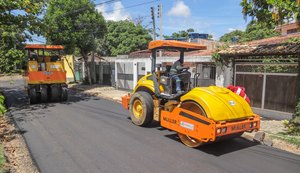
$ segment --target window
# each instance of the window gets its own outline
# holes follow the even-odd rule
[[[203,70],[202,68],[203,75],[203,79],[213,79],[213,80],[215,79],[216,71],[216,67],[212,65],[203,65]]]
[[[296,28],[292,29],[287,30],[287,34],[297,33],[298,31],[298,29]]]

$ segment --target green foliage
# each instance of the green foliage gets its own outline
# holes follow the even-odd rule
[[[6,73],[15,72],[17,66],[21,64],[24,59],[25,56],[24,51],[11,48],[12,49],[1,49],[0,52],[0,57],[1,55],[0,62],[0,73]]]
[[[183,38],[188,37],[188,32],[183,30],[180,30],[182,31],[172,33],[172,36],[170,37],[175,38]]]
[[[187,29],[188,34],[190,32],[195,32],[193,28],[191,28]]]
[[[3,150],[3,148],[0,144],[0,173],[4,172],[3,167],[4,162],[5,164],[5,158]]]
[[[148,42],[151,40],[151,36],[149,34],[147,30],[140,25],[139,24],[135,25],[134,23],[127,20],[123,20],[125,21],[108,21],[107,24],[107,34],[106,34],[104,39],[102,39],[98,40],[99,47],[98,52],[103,55],[110,55],[114,56],[122,54],[127,54],[134,51],[147,49]]]
[[[270,137],[273,138],[285,141],[291,144],[293,144],[299,147],[300,147],[300,141],[298,137],[299,136],[293,136],[285,134],[279,134],[273,135],[275,134],[270,134]]]
[[[291,120],[292,121],[283,121],[283,124],[286,129],[287,127],[287,133],[291,135],[300,135],[300,126],[299,122],[295,122]],[[298,118],[300,117],[296,118],[296,119],[300,119]]]
[[[233,31],[232,31],[228,33],[227,33],[220,37],[220,41],[225,42],[233,42],[233,39],[236,39],[236,41],[240,41],[238,40],[243,37],[244,33],[243,31],[239,30],[235,30]]]
[[[192,28],[188,28],[190,29],[185,30],[187,31],[183,30],[177,32],[173,32],[171,36],[164,36],[164,38],[175,38],[173,39],[182,38],[187,38],[189,33],[190,32],[194,32],[194,29]]]
[[[24,47],[23,43],[25,42],[26,38],[31,40],[30,34],[40,34],[43,27],[42,23],[38,16],[43,9],[45,4],[45,0],[35,1],[37,0],[22,0],[6,1],[0,0],[0,62],[0,72],[5,73],[11,72],[11,70],[14,70],[16,65],[19,65],[24,57],[22,51]],[[17,15],[15,10],[19,10]]]
[[[274,32],[275,25],[273,24],[267,24],[262,22],[252,21],[247,25],[247,26],[245,31],[243,35],[240,39],[240,42],[244,42],[248,41],[257,40],[261,39],[268,38],[280,35],[281,34],[275,31]]]
[[[273,24],[268,24],[260,22],[258,22],[254,20],[255,21],[251,21],[247,26],[245,31],[236,30],[229,33],[225,34],[221,37],[220,36],[220,41],[227,42],[233,42],[233,38],[234,38],[236,42],[244,42],[268,38],[280,35],[278,32],[274,31],[275,25]]]
[[[0,94],[0,115],[5,113],[6,112],[5,103],[4,104],[5,99],[3,95]]]
[[[245,18],[248,16],[254,19],[254,18],[261,22],[264,22],[270,24],[274,22],[277,24],[281,24],[285,22],[286,21],[291,21],[294,19],[299,21],[300,19],[300,1],[298,0],[241,0],[243,1],[239,4],[242,6],[242,13],[244,14]]]
[[[298,55],[298,72],[297,79],[296,88],[297,88],[296,92],[297,96],[296,97],[298,101],[296,104],[297,104],[295,111],[295,118],[298,117],[299,123],[300,125],[300,58]]]
[[[87,55],[91,51],[96,49],[95,38],[101,38],[104,36],[106,29],[105,25],[105,21],[102,15],[96,11],[94,4],[89,0],[80,0],[76,1],[70,0],[49,0],[48,7],[44,19],[45,23],[47,24],[47,28],[44,34],[48,42],[52,44],[60,44],[65,45],[66,51],[68,53],[73,53],[76,47],[78,48],[80,53],[86,61]]]
[[[299,116],[300,118],[300,98],[299,98],[295,111],[295,116]]]
[[[291,38],[287,40],[287,43],[300,43],[300,37],[293,37],[295,38]]]
[[[106,31],[105,21],[101,13],[97,12],[94,5],[91,0],[79,0],[75,1],[71,0],[49,0],[49,1],[46,13],[44,17],[44,20],[47,25],[47,29],[46,29],[44,34],[46,38],[48,43],[53,44],[60,44],[65,46],[65,53],[73,54],[78,47],[79,52],[82,56],[84,61],[87,62],[88,58],[88,53],[96,50],[96,38],[103,38]],[[86,68],[86,74],[89,84],[92,84],[90,68],[85,62]]]
[[[218,47],[215,51],[212,56],[212,58],[214,61],[217,67],[218,66],[222,68],[226,66],[227,68],[231,60],[229,59],[231,58],[227,58],[221,57],[221,56],[218,52],[225,49],[229,47],[229,45],[228,44],[224,44],[224,45]]]
[[[213,40],[213,35],[209,34],[208,35],[208,40]]]
[[[289,120],[284,120],[283,123],[284,127],[287,128],[287,133],[289,134],[296,135],[300,135],[300,99],[299,99],[295,109],[295,113],[293,119],[292,119],[288,121]]]

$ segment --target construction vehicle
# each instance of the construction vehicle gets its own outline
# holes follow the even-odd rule
[[[68,97],[68,91],[66,81],[66,73],[62,59],[61,53],[64,49],[64,47],[60,45],[45,45],[33,44],[29,44],[25,46],[28,56],[27,71],[25,76],[26,80],[25,88],[26,88],[31,104],[50,101],[53,102],[62,101],[66,101]]]
[[[162,66],[156,64],[157,51],[162,50],[176,50],[180,52],[180,58],[184,59],[184,52],[188,51],[203,50],[207,48],[203,45],[192,43],[167,40],[150,41],[148,49],[152,52],[152,59],[151,73],[143,77],[139,80],[132,93],[122,97],[122,104],[125,109],[129,109],[132,122],[138,126],[146,126],[154,120],[160,122],[161,126],[178,133],[178,136],[182,143],[192,148],[201,146],[201,145],[221,140],[240,136],[245,132],[259,131],[260,125],[260,117],[253,113],[249,104],[240,96],[226,88],[214,86],[204,87],[191,87],[191,74],[186,67],[178,76],[181,80],[181,87],[185,92],[176,93],[174,85],[173,76],[169,74],[168,70],[162,70]]]

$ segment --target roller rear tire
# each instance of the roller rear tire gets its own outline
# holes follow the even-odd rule
[[[178,136],[182,143],[189,147],[194,148],[196,148],[206,143],[201,141],[197,139],[196,139],[184,134],[178,133]],[[187,102],[183,102],[180,107],[181,108],[194,112],[203,116],[207,117],[205,112],[201,106],[195,102],[193,101],[185,101]]]
[[[37,103],[37,95],[36,88],[30,88],[28,92],[30,101],[30,104],[34,104]]]
[[[61,100],[63,101],[67,101],[68,99],[68,89],[66,87],[62,87]]]
[[[52,102],[56,102],[60,100],[61,96],[59,86],[55,85],[54,85],[50,87],[51,91],[50,90],[51,96],[51,100]]]
[[[46,102],[48,101],[48,90],[47,86],[41,86],[40,91],[40,96],[41,102],[45,103]]]

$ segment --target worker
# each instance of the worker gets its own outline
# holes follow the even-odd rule
[[[184,67],[182,66],[183,64],[183,59],[179,58],[181,59],[179,59],[176,61],[175,61],[170,70],[170,75],[174,80],[175,78],[176,86],[176,92],[178,93],[182,93],[183,91],[181,89],[181,80],[178,75],[179,75]]]
[[[30,51],[29,54],[30,61],[37,61],[38,57],[37,53],[33,51]]]

